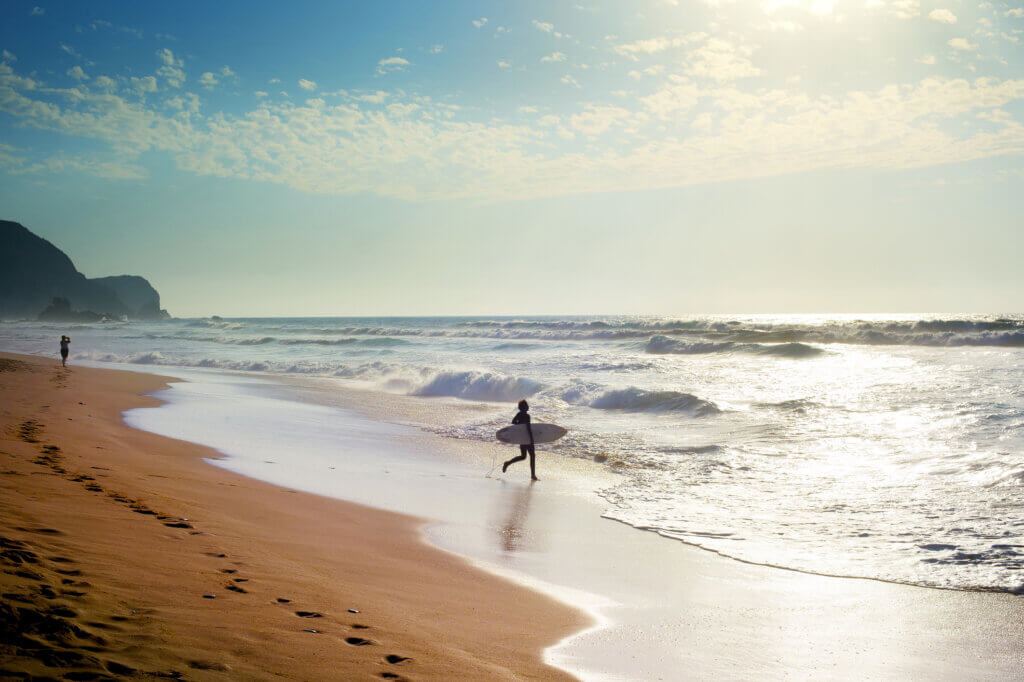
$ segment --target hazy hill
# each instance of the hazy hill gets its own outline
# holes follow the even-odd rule
[[[20,224],[12,221],[0,221],[0,318],[35,318],[57,298],[67,299],[73,311],[89,310],[111,317],[127,315],[133,319],[167,316],[159,307],[159,295],[144,278],[132,276],[108,277],[90,280],[77,270],[68,256],[50,242],[37,236]]]

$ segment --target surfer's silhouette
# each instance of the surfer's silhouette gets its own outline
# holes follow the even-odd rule
[[[535,446],[533,440],[533,435],[530,416],[528,412],[529,408],[528,402],[524,399],[519,401],[518,405],[519,411],[512,420],[512,424],[525,424],[530,437],[531,443],[520,445],[521,454],[503,463],[502,472],[506,472],[510,464],[526,459],[528,453],[530,460],[531,480],[535,481],[539,480],[535,474]]]

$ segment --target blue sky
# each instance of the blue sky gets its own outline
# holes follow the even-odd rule
[[[649,0],[640,2],[88,3],[5,2],[0,11],[0,211],[60,245],[89,276],[130,272],[149,276],[174,314],[397,314],[1020,311],[1024,289],[1020,223],[1024,185],[1024,8],[1014,3],[906,0]]]

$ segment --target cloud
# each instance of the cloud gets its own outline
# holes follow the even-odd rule
[[[155,52],[157,56],[164,65],[171,66],[176,66],[181,63],[177,60],[176,60],[171,50],[167,48],[163,48]]]
[[[512,68],[512,64],[510,61],[502,60],[498,60],[497,65],[500,69],[506,70]]]
[[[376,75],[384,75],[393,71],[400,71],[410,64],[410,62],[404,58],[395,56],[393,57],[382,59],[378,62],[376,70]]]
[[[431,54],[441,54],[444,50],[444,46],[440,44],[435,44],[430,47],[428,51]]]
[[[662,36],[638,40],[631,43],[620,44],[613,47],[614,52],[635,60],[638,59],[638,55],[651,54],[703,40],[708,37],[706,33],[696,32],[683,36],[676,36],[672,37]],[[614,39],[612,35],[605,38]]]
[[[103,20],[95,20],[90,23],[92,30],[97,31],[103,29],[118,32],[126,33],[136,38],[141,39],[143,38],[143,34],[141,30],[126,26],[116,25],[109,21]]]
[[[701,97],[701,91],[693,81],[678,75],[671,75],[663,87],[653,94],[645,97],[640,100],[644,108],[657,118],[664,119],[675,117],[692,109],[697,105]]]
[[[237,75],[229,66],[225,65],[220,69],[218,73],[209,72],[205,72],[200,76],[199,83],[206,89],[211,90],[225,80],[231,79],[237,82]]]
[[[41,16],[45,14],[45,9],[38,6],[34,6],[29,15],[36,16]]]
[[[561,52],[556,51],[550,55],[545,56],[541,57],[540,62],[561,62],[566,60],[567,55]]]
[[[1004,16],[1009,17],[1020,18],[1024,18],[1024,8],[1012,8],[1014,9],[1007,10],[1004,14]]]
[[[973,44],[962,38],[954,38],[949,40],[947,44],[956,50],[963,51],[973,51],[977,50],[978,46],[977,44]]]
[[[107,76],[99,76],[93,82],[96,87],[102,90],[111,90],[115,89],[117,85],[115,80]]]
[[[314,81],[303,78],[298,80],[298,84],[301,89],[308,91],[312,91],[316,90],[317,86],[316,82]]]
[[[67,70],[67,75],[79,81],[84,81],[89,80],[89,76],[85,73],[81,67],[76,65],[71,68]]]
[[[61,52],[62,51],[76,59],[82,59],[82,55],[77,49],[72,46],[62,43],[60,45]]]
[[[162,65],[158,68],[156,74],[166,79],[169,86],[179,88],[183,86],[186,80],[186,76],[183,68],[183,60],[176,58],[171,50],[166,48],[163,48],[155,52]]]
[[[925,55],[915,59],[916,62],[927,65],[932,65],[936,64],[936,57],[933,55]]]
[[[947,9],[933,9],[928,16],[931,20],[938,22],[952,25],[957,23],[958,19],[954,13]]]
[[[488,19],[486,17],[482,17],[471,22],[477,28],[481,28],[487,23]]]
[[[535,19],[531,21],[533,27],[545,33],[547,33],[557,38],[569,37],[567,35],[555,30],[554,25],[550,23],[540,21]]]
[[[691,51],[686,57],[686,72],[692,76],[712,79],[721,82],[757,76],[761,73],[760,69],[754,66],[749,59],[753,49],[743,46],[735,46],[728,42],[715,38],[710,38],[702,46]]]
[[[412,200],[469,198],[488,201],[611,191],[642,190],[833,169],[910,169],[1018,154],[1024,149],[1024,125],[1018,112],[1024,100],[1024,79],[977,78],[973,80],[932,77],[870,89],[816,95],[767,87],[745,92],[731,84],[735,81],[699,80],[684,73],[669,74],[648,97],[622,99],[616,107],[597,101],[573,108],[562,116],[524,116],[516,123],[396,90],[382,107],[368,107],[360,98],[367,94],[339,91],[330,105],[318,97],[302,103],[262,100],[247,111],[201,110],[199,97],[188,92],[166,99],[149,95],[157,80],[127,79],[132,87],[117,91],[96,87],[102,77],[66,90],[49,89],[0,62],[0,112],[25,128],[94,142],[95,152],[81,172],[108,173],[160,154],[184,173],[272,183],[318,194],[369,193]],[[573,138],[614,134],[615,148],[580,146]],[[11,167],[25,168],[46,161],[21,161],[8,149]],[[963,122],[982,120],[984,125],[963,126]]]
[[[157,91],[157,82],[155,77],[151,76],[147,76],[139,78],[133,77],[130,80],[133,90],[140,94],[151,93]]]
[[[258,90],[253,93],[255,97],[260,98],[264,98],[268,96],[268,93],[265,91]]]
[[[561,82],[576,88],[581,88],[581,86],[577,80],[572,76],[567,74],[560,78]]]
[[[2,49],[2,60],[9,61],[13,62],[17,61],[17,57],[6,49]]]
[[[14,175],[56,174],[70,172],[80,172],[91,176],[117,180],[128,180],[141,179],[147,176],[145,169],[134,164],[112,160],[98,160],[90,158],[59,156],[49,157],[30,164],[27,159],[6,153],[14,149],[0,144],[0,168]]]
[[[362,94],[355,97],[356,100],[375,104],[382,104],[391,94],[387,92],[378,90],[377,92]]]
[[[880,10],[897,18],[905,20],[914,18],[920,15],[920,0],[868,0],[864,3],[864,7],[869,10]]]
[[[570,127],[584,135],[591,136],[597,136],[607,131],[614,126],[628,120],[631,116],[630,112],[622,108],[611,106],[603,106],[587,104],[583,111],[570,117]]]

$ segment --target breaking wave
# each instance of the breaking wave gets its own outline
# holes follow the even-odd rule
[[[622,389],[607,389],[589,384],[578,382],[560,391],[557,396],[569,404],[591,407],[595,409],[652,412],[682,412],[698,417],[721,413],[720,408],[714,403],[688,393],[666,390],[646,390],[634,387]]]
[[[515,401],[535,394],[545,387],[542,383],[519,377],[512,377],[490,372],[464,371],[444,371],[437,374],[426,383],[412,391],[413,396],[446,396],[474,400],[501,402]]]
[[[737,352],[744,352],[782,357],[799,358],[816,356],[826,352],[822,349],[799,342],[768,344],[735,343],[730,341],[720,342],[688,342],[670,338],[663,335],[658,335],[651,338],[645,348],[645,352],[653,354],[699,354]]]

